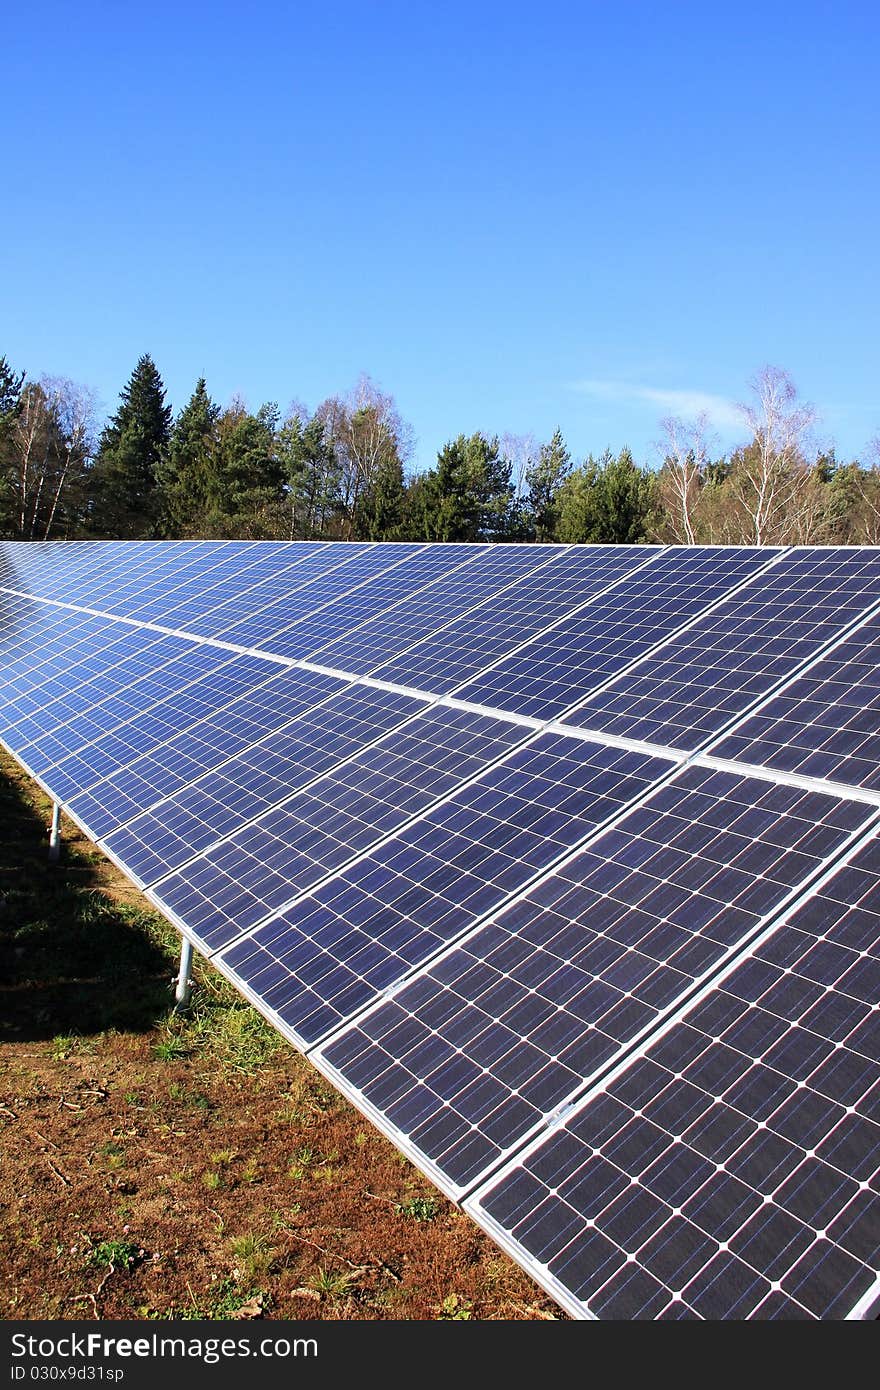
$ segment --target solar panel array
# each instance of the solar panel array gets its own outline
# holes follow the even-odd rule
[[[0,740],[181,930],[262,1012],[576,1317],[866,1317],[880,1299],[880,673],[880,552],[874,549],[215,542],[92,542],[0,546]]]

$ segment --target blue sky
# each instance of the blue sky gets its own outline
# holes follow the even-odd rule
[[[478,429],[548,437],[558,424],[576,456],[627,443],[646,462],[662,416],[708,404],[724,444],[738,437],[728,404],[747,395],[747,380],[764,362],[784,366],[822,415],[821,436],[851,458],[880,430],[878,239],[880,199],[879,5],[872,3],[565,3],[236,3],[134,6],[82,3],[47,3],[5,30],[1,353],[31,374],[59,374],[93,385],[108,412],[141,352],[153,354],[177,409],[203,374],[215,399],[317,403],[368,373],[394,399],[416,434],[415,464],[426,467],[447,437]]]

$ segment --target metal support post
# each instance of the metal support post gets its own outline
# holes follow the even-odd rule
[[[60,835],[60,806],[56,801],[53,806],[49,843],[49,851],[48,855],[49,861],[53,863],[59,861],[61,840]]]
[[[184,1008],[189,1004],[191,989],[191,980],[193,948],[188,939],[184,937],[181,944],[180,965],[175,992],[176,1007]]]

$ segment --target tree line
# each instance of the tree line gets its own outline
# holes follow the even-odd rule
[[[365,375],[348,395],[329,397],[313,411],[296,402],[282,415],[274,402],[251,412],[239,397],[221,409],[202,378],[175,418],[156,364],[147,353],[139,359],[107,424],[97,429],[95,393],[65,378],[29,379],[0,356],[0,537],[23,540],[71,538],[213,538],[635,543],[654,541],[695,544],[880,543],[880,436],[869,444],[865,460],[842,461],[811,443],[817,417],[781,368],[764,367],[750,380],[750,397],[740,408],[744,435],[738,448],[719,454],[706,417],[663,419],[653,466],[639,465],[628,448],[575,461],[558,429],[549,441],[479,432],[450,438],[427,471],[411,471],[412,434],[393,400]]]

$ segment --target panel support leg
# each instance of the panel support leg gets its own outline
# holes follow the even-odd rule
[[[50,832],[48,858],[51,863],[55,863],[59,860],[61,839],[60,830],[60,805],[57,802],[53,803],[52,818]]]
[[[192,978],[191,977],[192,968],[193,948],[188,939],[184,937],[181,944],[180,965],[175,991],[176,1007],[182,1009],[187,1007],[190,999]]]

